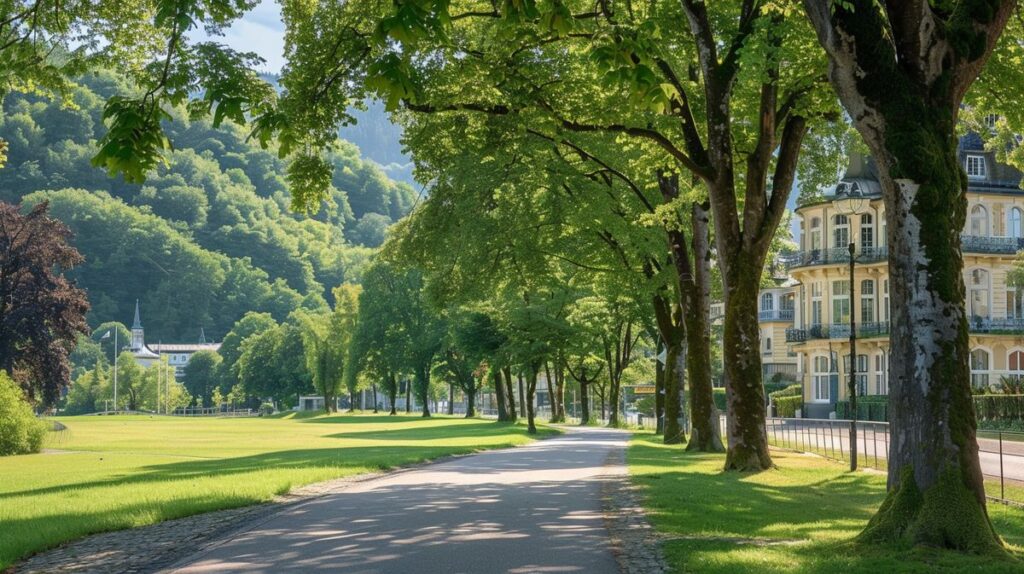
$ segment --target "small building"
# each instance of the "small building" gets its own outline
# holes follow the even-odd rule
[[[184,376],[184,368],[195,353],[202,350],[218,351],[221,345],[220,343],[206,343],[204,330],[200,328],[199,342],[194,344],[168,343],[163,343],[152,345],[146,345],[144,338],[144,329],[141,322],[139,303],[137,299],[136,303],[133,323],[131,329],[131,344],[129,349],[133,354],[138,364],[145,367],[152,365],[163,357],[167,357],[167,363],[174,368],[175,378],[180,381]]]

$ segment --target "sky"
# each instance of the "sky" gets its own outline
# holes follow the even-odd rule
[[[223,37],[215,39],[219,42],[225,44],[236,50],[247,52],[255,52],[266,61],[264,72],[279,73],[284,63],[284,26],[281,20],[279,5],[272,0],[261,0],[257,6],[229,28]]]

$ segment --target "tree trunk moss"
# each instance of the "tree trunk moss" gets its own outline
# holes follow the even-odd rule
[[[757,308],[761,269],[759,262],[752,256],[738,257],[726,282],[726,304],[723,344],[727,404],[729,410],[728,425],[728,446],[725,470],[756,471],[767,469],[773,466],[767,443],[765,424],[766,416],[760,350],[760,337]]]

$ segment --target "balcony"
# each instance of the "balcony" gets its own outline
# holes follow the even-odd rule
[[[780,256],[779,261],[787,270],[799,267],[836,264],[848,264],[850,260],[849,252],[847,247],[838,248],[811,250]],[[855,263],[861,264],[877,262],[887,260],[888,250],[886,246],[859,249],[855,255]]]
[[[809,340],[830,339],[847,340],[850,336],[850,325],[845,323],[825,325],[813,325],[807,328],[795,328],[786,330],[786,343],[801,343]],[[887,336],[889,332],[889,322],[884,322],[857,323],[857,338],[871,338],[883,336]]]
[[[1013,255],[1024,248],[1024,239],[1012,237],[978,236],[970,235],[961,235],[961,248],[963,253],[996,254],[1002,254]]]
[[[801,343],[810,340],[830,339],[841,340],[849,339],[850,333],[850,324],[832,324],[830,325],[813,325],[807,328],[791,328],[786,330],[786,343]],[[968,321],[970,334],[999,334],[1024,335],[1024,318],[997,318],[971,317]],[[857,324],[857,339],[889,336],[889,322],[876,322]]]
[[[794,318],[794,309],[778,309],[776,310],[765,310],[759,312],[759,321],[764,322],[792,322]]]

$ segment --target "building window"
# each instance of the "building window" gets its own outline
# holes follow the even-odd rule
[[[812,396],[814,401],[819,402],[829,402],[831,399],[831,381],[832,373],[831,362],[829,358],[825,356],[818,356],[813,359],[813,364],[812,379],[813,383]]]
[[[858,396],[863,396],[867,394],[868,370],[869,366],[868,355],[857,355],[857,369],[856,376],[857,392]]]
[[[1008,285],[1006,289],[1006,316],[1010,319],[1024,319],[1024,289],[1019,289],[1012,285]]]
[[[811,284],[811,325],[816,326],[821,325],[823,320],[822,313],[822,284],[817,282]]]
[[[881,352],[875,355],[875,370],[876,392],[879,395],[888,395],[887,369],[888,365],[888,358],[887,353]]]
[[[988,271],[983,269],[975,269],[970,272],[969,288],[970,292],[969,297],[969,313],[972,319],[976,320],[989,318],[990,302],[989,294],[990,292],[990,277]]]
[[[832,316],[832,324],[848,324],[850,320],[849,280],[840,280],[832,282],[832,301],[833,305]]]
[[[987,173],[985,157],[980,155],[966,155],[965,167],[968,177],[974,179],[981,179],[986,177]]]
[[[834,248],[846,247],[850,244],[849,235],[849,221],[846,215],[835,215],[833,219]]]
[[[772,341],[771,337],[766,337],[764,340],[764,355],[771,355],[772,351]]]
[[[774,299],[771,293],[764,293],[761,298],[761,310],[769,312],[773,310]]]
[[[887,278],[883,280],[883,293],[882,312],[884,317],[884,321],[887,322],[890,320],[890,308],[889,285],[889,279]]]
[[[1015,382],[1019,383],[1024,377],[1024,351],[1016,350],[1008,354],[1008,370],[1007,377]]]
[[[874,227],[873,216],[870,214],[863,214],[860,218],[860,245],[861,251],[866,253],[871,251],[874,247]]]
[[[861,292],[861,316],[860,320],[862,324],[875,323],[875,284],[873,280],[869,279],[861,280],[860,288]]]
[[[989,223],[988,212],[984,206],[980,205],[975,205],[971,208],[969,224],[969,235],[976,236],[989,236]]]
[[[886,214],[882,213],[880,216],[880,233],[878,243],[883,246],[887,244],[887,221]]]
[[[978,348],[970,352],[970,359],[971,382],[973,387],[986,390],[989,386],[990,355],[985,349]]]
[[[1007,235],[1010,237],[1019,239],[1024,237],[1024,228],[1022,228],[1022,212],[1020,208],[1014,207],[1009,210],[1007,220]]]
[[[818,216],[811,219],[810,236],[810,244],[809,249],[813,251],[821,250],[821,220]]]

